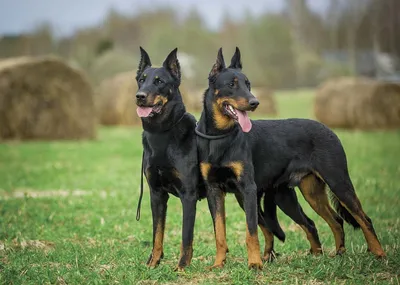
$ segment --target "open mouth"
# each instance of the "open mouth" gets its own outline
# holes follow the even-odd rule
[[[227,115],[233,119],[237,121],[238,121],[237,111],[238,110],[233,107],[233,106],[226,103],[224,104],[224,108],[226,115]]]
[[[251,130],[252,126],[251,120],[248,116],[246,111],[243,111],[235,108],[231,105],[225,102],[223,105],[224,111],[225,114],[233,119],[238,122],[244,132],[248,132]]]
[[[137,109],[137,113],[139,117],[152,117],[156,114],[162,113],[161,112],[163,105],[163,104],[161,101],[156,104],[152,106],[138,106]]]

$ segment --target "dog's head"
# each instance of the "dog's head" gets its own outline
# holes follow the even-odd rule
[[[153,117],[162,114],[168,102],[173,100],[178,96],[179,92],[176,92],[180,84],[181,76],[180,65],[177,56],[177,48],[170,53],[165,60],[162,67],[157,68],[153,68],[148,53],[140,46],[141,58],[137,72],[136,78],[138,86],[138,90],[136,96],[137,112],[140,117]]]
[[[235,121],[239,123],[243,131],[246,132],[250,131],[252,125],[246,111],[254,111],[260,103],[250,91],[251,87],[250,82],[246,76],[241,71],[242,67],[240,51],[237,47],[230,64],[226,69],[222,52],[222,48],[220,48],[215,62],[209,75],[209,90],[212,94],[214,119],[218,128],[226,128],[233,125]]]

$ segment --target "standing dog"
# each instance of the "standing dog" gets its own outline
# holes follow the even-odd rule
[[[298,186],[311,207],[328,223],[334,233],[337,255],[345,251],[344,242],[343,219],[356,227],[361,227],[367,241],[369,250],[379,257],[385,256],[370,219],[364,212],[354,190],[348,172],[345,153],[337,136],[325,126],[315,121],[303,119],[273,120],[261,120],[251,121],[246,112],[255,110],[259,103],[251,93],[249,79],[241,72],[242,66],[238,47],[229,65],[226,69],[221,48],[218,53],[217,59],[209,75],[209,86],[204,95],[204,109],[197,127],[199,156],[201,172],[207,187],[207,199],[214,223],[217,251],[214,266],[222,267],[226,256],[226,244],[224,198],[225,192],[234,192],[246,214],[246,240],[249,267],[261,268],[257,223],[263,228],[258,213],[257,203],[264,194],[264,214],[268,215],[271,198],[275,195],[275,202],[304,229],[311,244],[311,251],[315,253],[322,252],[317,234],[309,227],[311,222],[300,209],[291,207],[297,200],[291,188]],[[325,189],[325,183],[329,186],[333,194],[333,199],[338,215],[330,206]]]
[[[137,73],[138,91],[136,95],[137,113],[142,118],[143,132],[143,145],[144,151],[143,162],[143,168],[150,190],[151,204],[153,223],[153,250],[146,264],[150,267],[156,267],[163,256],[163,247],[164,233],[167,209],[167,203],[170,194],[178,197],[181,201],[183,209],[183,222],[181,251],[177,270],[181,270],[190,264],[193,250],[192,245],[197,201],[205,196],[205,191],[201,184],[201,178],[199,169],[195,135],[194,130],[196,123],[195,118],[190,114],[186,112],[179,89],[181,76],[180,66],[177,57],[177,49],[173,50],[165,60],[161,68],[153,68],[149,57],[146,51],[140,47],[141,58]]]
[[[141,57],[136,78],[138,85],[138,91],[136,95],[137,113],[142,118],[143,130],[143,145],[144,149],[143,162],[143,169],[150,188],[150,192],[153,223],[153,250],[146,264],[150,267],[156,267],[163,256],[163,243],[168,199],[171,194],[181,199],[183,210],[183,223],[181,252],[177,270],[182,270],[189,265],[192,257],[192,244],[197,200],[206,197],[204,184],[200,174],[196,143],[195,127],[196,123],[195,118],[190,114],[186,112],[179,89],[181,75],[179,62],[177,58],[176,49],[170,53],[160,68],[152,68],[150,59],[146,51],[140,47]],[[278,222],[274,211],[269,211],[264,214],[260,209],[261,219],[266,233],[271,231],[276,234],[279,239],[284,240],[285,236]],[[270,234],[266,259],[271,259],[273,255],[273,236]],[[269,209],[276,207],[272,199]]]

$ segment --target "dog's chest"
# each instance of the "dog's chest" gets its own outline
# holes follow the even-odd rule
[[[153,164],[146,168],[145,172],[148,182],[154,191],[166,191],[176,196],[178,195],[178,192],[182,185],[181,183],[180,174],[177,169],[171,166],[162,165],[164,166]]]
[[[235,184],[241,180],[245,174],[245,161],[242,156],[233,154],[232,155],[226,154],[220,156],[209,156],[200,161],[200,168],[202,176],[205,181],[210,184],[215,184],[229,186],[226,188],[232,188]]]

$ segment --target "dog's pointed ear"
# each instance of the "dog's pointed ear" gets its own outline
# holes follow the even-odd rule
[[[150,58],[147,52],[141,47],[140,46],[141,57],[137,72],[137,76],[140,76],[147,67],[151,67],[152,64],[151,63]]]
[[[229,68],[240,69],[242,69],[241,56],[240,51],[238,47],[237,46],[234,54],[231,60],[231,64],[230,64]]]
[[[211,70],[209,76],[210,78],[216,75],[222,71],[225,67],[225,62],[223,56],[222,49],[221,47],[218,51],[218,53],[216,61]]]
[[[174,50],[170,52],[170,53],[165,60],[163,64],[163,67],[170,71],[173,76],[179,80],[180,83],[181,79],[181,75],[180,64],[177,57],[177,48],[174,49]]]

